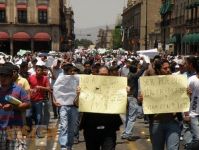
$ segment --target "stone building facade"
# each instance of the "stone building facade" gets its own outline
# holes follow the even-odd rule
[[[154,48],[155,42],[160,41],[160,26],[161,17],[159,11],[160,6],[162,1],[158,0],[129,0],[127,7],[123,10],[122,18],[122,25],[124,34],[123,43],[123,47],[128,50],[134,50],[134,51],[147,49]]]
[[[56,51],[60,50],[61,46],[60,40],[63,35],[63,29],[67,27],[60,28],[65,25],[64,22],[61,22],[61,16],[64,16],[64,1],[60,0],[0,0],[0,51],[13,55],[16,54],[19,49],[22,49],[34,51],[45,51],[56,50]]]
[[[113,30],[111,29],[107,26],[106,25],[106,29],[99,29],[98,33],[98,37],[96,45],[97,48],[103,48],[112,49],[113,47],[113,36],[112,34]]]
[[[161,29],[162,33],[162,39],[163,43],[171,45],[173,45],[173,51],[175,54],[182,55],[186,55],[195,54],[199,53],[199,5],[199,1],[197,0],[162,0],[162,4],[160,9],[160,13],[162,17]]]

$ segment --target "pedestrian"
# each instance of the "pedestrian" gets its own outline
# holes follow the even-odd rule
[[[180,131],[181,133],[180,125],[180,121],[182,121],[182,114],[180,113],[164,113],[162,114],[157,114],[149,115],[149,129],[150,137],[152,145],[152,149],[155,150],[164,150],[166,144],[166,149],[169,150],[179,150],[180,142]],[[169,61],[165,60],[158,59],[154,64],[155,75],[171,75],[170,66]],[[139,99],[140,100],[144,99],[143,98],[140,94]]]
[[[135,136],[133,136],[133,131],[135,123],[138,113],[138,104],[137,100],[138,94],[138,81],[139,79],[147,68],[148,68],[148,65],[144,60],[143,63],[139,71],[138,68],[136,61],[134,64],[129,67],[129,73],[127,77],[128,79],[128,86],[130,87],[130,91],[128,93],[128,100],[127,109],[125,125],[125,129],[121,136],[122,139],[126,139],[132,141],[130,140],[135,140]]]
[[[76,97],[77,99],[76,89],[78,85],[78,80],[75,75],[75,69],[72,64],[66,64],[62,67],[64,71],[64,76],[59,76],[55,83],[53,87],[53,94],[55,98],[54,103],[57,107],[61,107],[59,108],[60,118],[60,122],[59,129],[60,127],[59,139],[59,143],[61,147],[61,150],[72,150],[72,147],[74,143],[74,139],[77,127],[78,117],[78,109],[75,103]]]
[[[42,64],[37,64],[36,69],[36,74],[31,75],[28,80],[30,85],[30,91],[31,107],[31,112],[35,122],[36,128],[36,135],[38,138],[42,138],[43,136],[40,131],[42,123],[42,120],[44,116],[42,115],[43,113],[43,101],[45,101],[46,96],[46,92],[50,92],[50,88],[49,81],[46,75],[45,77],[43,73],[43,69],[44,69]]]
[[[29,97],[26,91],[19,86],[15,84],[12,77],[13,77],[13,72],[11,68],[7,66],[2,66],[4,67],[0,67],[0,86],[1,84],[0,91],[0,149],[3,150],[13,149],[16,150],[27,150],[26,143],[23,138],[22,132],[22,128],[24,124],[23,120],[23,116],[22,112],[26,109],[30,107],[30,104]],[[13,99],[12,96],[13,97],[19,101],[21,102],[15,105],[14,105],[6,100],[7,95],[11,98],[8,99]]]
[[[53,62],[53,64],[51,68],[50,67],[51,72],[50,79],[51,88],[53,88],[53,86],[56,80],[60,74],[63,74],[63,69],[61,67],[61,60],[57,59]],[[56,106],[52,103],[54,117],[54,119],[57,119],[58,117],[58,111]],[[52,101],[53,103],[53,97],[51,94],[50,99],[51,97]]]
[[[195,69],[196,73],[196,74],[189,78],[189,86],[191,93],[190,98],[191,96],[191,103],[189,115],[190,121],[190,129],[192,134],[191,141],[191,142],[186,145],[185,148],[188,150],[198,150],[199,148],[199,58],[194,58],[196,59],[195,63],[192,64]]]
[[[83,132],[86,144],[86,149],[89,150],[115,150],[116,144],[116,131],[119,130],[120,126],[122,123],[120,116],[117,114],[109,114],[89,113],[84,113],[82,118],[81,127],[83,130]],[[107,67],[103,66],[99,68],[99,72],[98,75],[108,76],[109,74],[109,70]]]

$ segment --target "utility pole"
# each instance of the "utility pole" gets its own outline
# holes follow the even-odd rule
[[[148,14],[147,16],[148,8],[148,0],[144,0],[147,2],[145,2],[146,6],[146,10],[145,8],[146,12],[146,15],[145,13],[146,17],[145,30],[145,50],[149,49],[148,48],[148,44],[147,40],[149,39],[147,39],[148,33],[148,25],[147,27],[148,19]]]

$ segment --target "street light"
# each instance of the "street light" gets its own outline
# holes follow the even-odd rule
[[[148,0],[146,0],[146,4],[145,2],[146,6],[146,15],[145,13],[146,17],[145,30],[145,50],[149,49],[148,48],[148,47],[147,44],[148,46],[147,39],[148,41],[147,36],[148,32],[147,19],[148,19],[147,15],[148,7],[147,8],[148,4]]]

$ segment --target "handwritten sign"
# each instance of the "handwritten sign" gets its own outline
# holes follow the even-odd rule
[[[141,77],[140,81],[141,85],[141,92],[143,95],[143,109],[145,114],[170,113],[179,112],[184,112],[189,111],[190,103],[189,98],[187,94],[187,80],[186,76],[180,75],[168,75],[166,76],[159,76]]]
[[[79,101],[79,111],[82,112],[107,113],[105,114],[119,114],[126,113],[127,99],[127,93],[126,89],[127,85],[127,78],[123,77],[100,76],[91,75],[81,75],[80,78],[80,85],[81,91]]]

